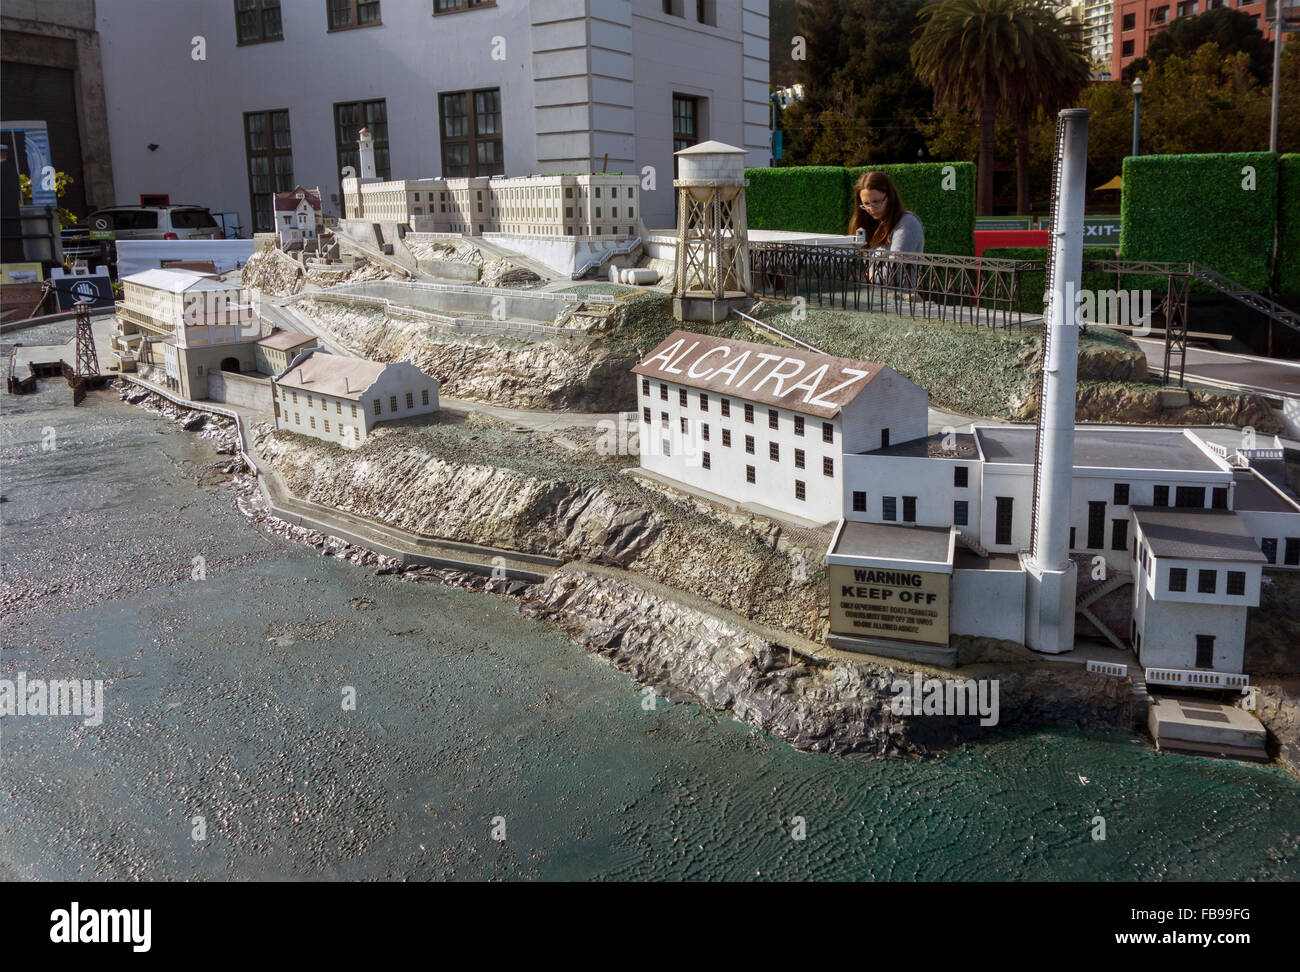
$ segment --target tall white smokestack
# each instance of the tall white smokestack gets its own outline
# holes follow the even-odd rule
[[[373,136],[369,129],[363,127],[359,133],[358,145],[360,177],[361,180],[376,179],[376,171]]]
[[[1028,575],[1026,645],[1038,651],[1056,653],[1073,650],[1076,585],[1076,569],[1069,556],[1069,538],[1078,352],[1077,306],[1081,283],[1088,119],[1087,109],[1066,109],[1059,113],[1046,305],[1044,319],[1044,341],[1035,464],[1031,546],[1025,565]]]

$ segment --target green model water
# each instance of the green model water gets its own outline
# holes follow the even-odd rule
[[[399,581],[260,533],[237,512],[207,443],[102,392],[74,411],[66,388],[51,381],[33,398],[0,398],[3,643],[0,677],[103,679],[105,715],[97,727],[71,717],[0,717],[0,878],[186,878],[897,879],[1294,879],[1300,876],[1300,784],[1277,768],[1159,755],[1133,733],[1044,732],[975,745],[938,759],[863,761],[804,754],[722,714],[660,700],[648,711],[638,685],[503,598]]]

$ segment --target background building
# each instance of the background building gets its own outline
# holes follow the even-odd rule
[[[1123,68],[1136,58],[1144,57],[1151,39],[1177,18],[1195,16],[1219,7],[1226,6],[1254,16],[1256,24],[1267,39],[1272,40],[1276,0],[1113,0],[1114,8],[1112,52],[1112,75],[1118,79]],[[1300,0],[1282,0],[1284,19],[1300,20]],[[1296,32],[1284,30],[1283,41],[1288,40]]]
[[[359,169],[356,140],[363,125],[374,135],[377,178],[426,174],[456,179],[500,175],[614,172],[633,175],[653,166],[655,190],[643,190],[644,223],[651,227],[673,225],[673,151],[713,137],[746,148],[751,164],[764,165],[768,154],[768,4],[762,0],[571,0],[472,2],[465,0],[238,0],[193,0],[183,4],[117,0],[96,7],[114,153],[117,202],[133,202],[142,193],[168,193],[173,200],[206,205],[214,212],[239,212],[244,233],[273,230],[272,194],[319,183],[326,214],[341,215],[343,168]]]

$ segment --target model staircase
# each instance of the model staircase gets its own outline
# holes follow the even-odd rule
[[[1295,330],[1300,331],[1300,315],[1212,269],[1196,262],[1192,262],[1188,264],[1191,277],[1210,286],[1247,307]]]
[[[1130,573],[1122,571],[1113,571],[1107,578],[1084,591],[1076,598],[1076,613],[1081,615],[1097,628],[1112,645],[1121,651],[1128,652],[1131,648],[1107,626],[1090,608],[1102,598],[1133,580]]]
[[[990,556],[989,551],[983,546],[979,542],[976,538],[967,532],[958,528],[954,528],[958,539],[963,545],[979,556],[986,559]]]

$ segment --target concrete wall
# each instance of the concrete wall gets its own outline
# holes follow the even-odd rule
[[[172,199],[239,213],[243,225],[252,229],[242,115],[249,111],[288,109],[296,183],[321,187],[325,213],[339,216],[342,202],[335,146],[334,103],[386,99],[392,179],[441,176],[438,93],[500,87],[505,175],[601,170],[608,152],[608,170],[638,175],[646,164],[656,168],[656,190],[643,192],[640,215],[647,225],[672,225],[672,92],[707,98],[703,138],[718,138],[749,150],[748,164],[764,165],[767,157],[767,6],[757,0],[718,3],[718,27],[696,24],[692,18],[666,17],[658,0],[499,0],[497,4],[434,17],[432,2],[384,3],[379,26],[328,32],[325,2],[282,3],[284,40],[237,46],[234,5],[227,0],[160,3],[155,0],[117,0],[96,5],[118,201],[131,201],[143,192],[168,192]],[[192,58],[194,37],[206,39],[205,60]]]
[[[1138,601],[1139,609],[1135,614],[1141,636],[1140,663],[1145,667],[1196,668],[1196,634],[1215,636],[1213,669],[1220,672],[1240,673],[1242,669],[1247,608],[1188,602],[1164,602],[1142,597]]]
[[[273,411],[271,384],[268,378],[218,371],[211,374],[208,379],[208,398],[214,401],[258,409],[265,413],[264,418],[269,421]]]
[[[1269,566],[1275,568],[1295,570],[1300,569],[1300,565],[1285,565],[1286,543],[1288,539],[1300,540],[1300,514],[1295,513],[1256,511],[1237,511],[1238,516],[1261,546],[1265,537],[1277,540],[1277,550],[1275,562]]]
[[[1025,638],[1026,574],[1022,571],[970,570],[954,569],[951,590],[950,633],[1009,640],[1023,645]]]
[[[856,452],[881,448],[883,430],[888,429],[890,443],[895,444],[926,436],[928,429],[928,391],[890,369],[886,368],[868,383],[858,395],[843,409],[844,452]]]
[[[845,455],[844,518],[867,522],[883,522],[881,498],[887,496],[896,497],[898,522],[902,522],[902,496],[916,497],[916,525],[946,528],[954,525],[954,501],[963,500],[968,504],[967,526],[961,528],[972,535],[978,534],[980,519],[980,461],[976,459],[923,458],[919,457]],[[866,492],[866,512],[855,512],[853,508],[854,491]],[[967,487],[956,487],[954,469],[959,466],[967,467]]]

